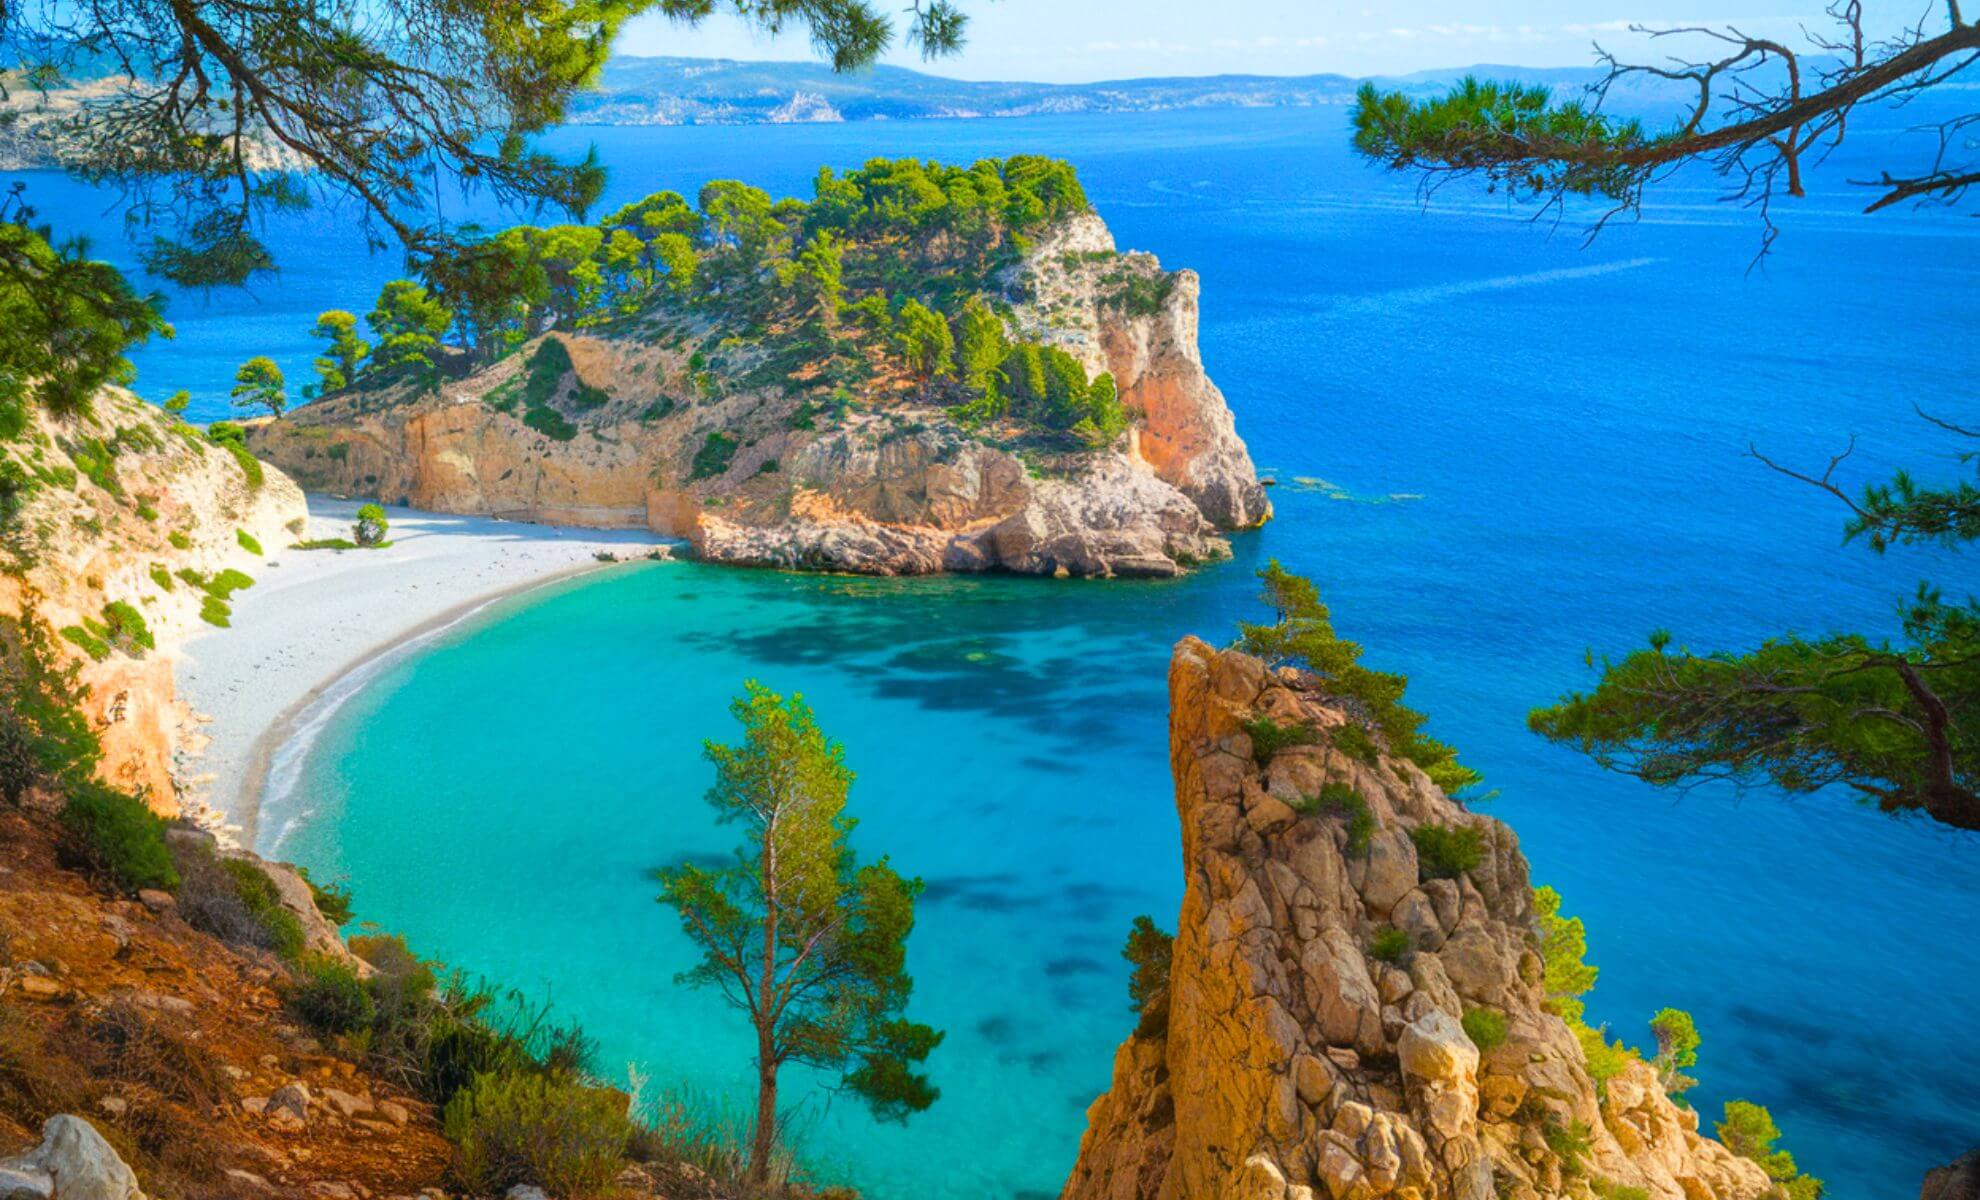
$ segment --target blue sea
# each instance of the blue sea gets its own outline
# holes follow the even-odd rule
[[[1252,572],[1271,556],[1312,577],[1373,664],[1409,673],[1412,700],[1488,779],[1535,868],[1587,922],[1600,978],[1590,1016],[1637,1045],[1661,1006],[1692,1010],[1704,1038],[1693,1101],[1711,1118],[1730,1097],[1768,1104],[1799,1161],[1843,1200],[1911,1194],[1924,1170],[1980,1142],[1980,837],[1877,815],[1845,796],[1655,792],[1527,733],[1526,711],[1592,679],[1583,654],[1627,651],[1660,626],[1694,648],[1739,647],[1786,629],[1896,631],[1895,604],[1926,578],[1959,595],[1980,588],[1971,556],[1842,545],[1840,505],[1757,464],[1747,448],[1817,470],[1854,435],[1850,487],[1905,465],[1929,479],[1963,469],[1913,405],[1971,423],[1980,317],[1980,226],[1953,213],[1859,215],[1855,189],[1903,120],[1867,121],[1805,199],[1775,206],[1783,236],[1757,270],[1758,216],[1720,201],[1709,177],[1673,180],[1640,216],[1583,243],[1584,213],[1539,223],[1495,197],[1453,186],[1430,199],[1350,158],[1340,109],[812,126],[568,131],[566,145],[595,141],[614,174],[609,203],[727,175],[803,195],[817,166],[906,153],[954,160],[1024,151],[1070,157],[1120,242],[1203,275],[1202,350],[1275,494],[1276,521],[1236,540],[1236,560],[1171,583],[809,578],[676,564],[621,568],[506,602],[387,671],[338,713],[309,756],[301,790],[262,823],[272,849],[353,885],[361,915],[450,962],[538,991],[601,1038],[606,1071],[743,1101],[751,1049],[737,1015],[674,982],[691,953],[646,874],[656,865],[724,852],[731,834],[710,820],[701,739],[734,736],[724,705],[746,678],[805,693],[854,766],[858,846],[928,881],[911,950],[916,1016],[948,1031],[930,1066],[943,1098],[904,1126],[878,1124],[810,1078],[789,1086],[815,1169],[884,1200],[1054,1196],[1130,1018],[1118,949],[1134,914],[1172,923],[1182,884],[1165,745],[1165,663],[1178,636],[1223,638],[1258,609]],[[178,339],[140,354],[145,394],[191,389],[197,415],[220,416],[234,363],[267,352],[304,379],[316,310],[364,307],[396,263],[369,255],[349,210],[322,210],[275,227],[283,274],[249,293],[174,298]],[[77,220],[106,202],[42,178],[43,215]],[[100,248],[123,254],[107,216]]]

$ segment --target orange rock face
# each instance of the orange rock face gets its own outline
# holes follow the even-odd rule
[[[1171,752],[1187,885],[1177,924],[1167,994],[1117,1053],[1111,1089],[1094,1103],[1065,1200],[1315,1200],[1548,1198],[1583,1194],[1588,1179],[1643,1189],[1658,1200],[1751,1200],[1771,1187],[1761,1169],[1697,1133],[1695,1115],[1671,1102],[1640,1060],[1598,1090],[1568,1026],[1545,1009],[1527,866],[1510,829],[1449,799],[1412,764],[1384,756],[1361,763],[1336,750],[1326,733],[1348,719],[1292,672],[1270,672],[1256,659],[1188,638],[1177,646],[1171,668]],[[1486,853],[1457,879],[1425,879],[1409,830],[1424,823],[1476,829]],[[1242,722],[1261,713],[1317,730],[1316,743],[1281,750],[1260,766]],[[1365,847],[1350,846],[1346,815],[1313,803],[1328,783],[1354,788],[1376,823]],[[1477,1008],[1506,1017],[1506,1040],[1484,1052],[1464,1032],[1463,1015]],[[1368,950],[1376,933],[1403,928],[1411,948],[1385,961]],[[1564,1157],[1547,1134],[1586,1127],[1587,1150]]]

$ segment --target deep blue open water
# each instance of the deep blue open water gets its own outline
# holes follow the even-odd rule
[[[945,1096],[906,1127],[882,1127],[811,1088],[810,1157],[883,1200],[1055,1195],[1129,1018],[1118,946],[1134,913],[1172,920],[1181,886],[1164,735],[1166,650],[1185,632],[1221,639],[1253,608],[1251,571],[1269,555],[1312,575],[1374,664],[1410,673],[1413,699],[1488,777],[1535,867],[1587,921],[1600,978],[1590,1015],[1637,1044],[1658,1007],[1690,1008],[1704,1037],[1695,1101],[1710,1115],[1732,1096],[1769,1104],[1798,1158],[1843,1200],[1910,1194],[1925,1169],[1980,1141],[1980,839],[1862,810],[1844,797],[1654,793],[1527,734],[1526,710],[1588,680],[1583,650],[1627,650],[1660,625],[1696,647],[1742,646],[1784,628],[1895,630],[1894,605],[1923,577],[1960,593],[1980,588],[1970,556],[1842,547],[1839,506],[1743,457],[1750,441],[1783,460],[1817,466],[1855,434],[1854,482],[1906,464],[1929,478],[1960,469],[1911,406],[1973,418],[1980,227],[1949,214],[1859,216],[1843,181],[1875,165],[1860,155],[1833,163],[1815,197],[1787,206],[1784,236],[1764,272],[1747,272],[1760,230],[1702,181],[1677,181],[1644,216],[1583,247],[1577,226],[1534,226],[1489,197],[1449,189],[1432,203],[1350,161],[1338,110],[837,126],[589,131],[615,172],[611,202],[720,175],[803,193],[816,166],[904,152],[952,159],[1033,150],[1071,157],[1120,242],[1203,274],[1203,351],[1262,467],[1278,478],[1276,522],[1238,541],[1236,561],[1173,584],[833,580],[674,565],[625,569],[507,603],[382,677],[340,713],[313,752],[297,801],[264,821],[286,855],[353,882],[362,914],[452,962],[545,991],[604,1039],[606,1066],[741,1098],[750,1054],[737,1017],[672,983],[689,953],[644,871],[727,845],[702,802],[701,738],[732,736],[723,704],[747,677],[806,693],[858,772],[859,843],[930,883],[912,948],[917,1015],[950,1031],[931,1064]],[[141,355],[144,391],[194,390],[197,415],[219,416],[234,362],[265,351],[305,378],[309,321],[321,307],[363,308],[394,264],[365,254],[346,213],[320,212],[277,230],[285,272],[253,294],[176,299],[179,340]],[[95,211],[83,192],[42,179],[45,216]]]

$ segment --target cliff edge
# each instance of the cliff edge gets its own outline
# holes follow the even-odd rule
[[[1548,1010],[1527,865],[1509,827],[1449,800],[1414,765],[1383,755],[1351,757],[1333,739],[1348,719],[1298,675],[1190,638],[1177,645],[1171,668],[1171,752],[1187,882],[1169,969],[1165,1014],[1152,1012],[1116,1055],[1112,1088],[1094,1103],[1064,1200],[1367,1200],[1383,1196],[1472,1200],[1605,1196],[1636,1188],[1656,1200],[1742,1200],[1769,1195],[1772,1185],[1761,1168],[1698,1133],[1696,1112],[1667,1098],[1652,1067],[1636,1058],[1598,1087],[1569,1025]],[[1411,830],[1428,824],[1476,831],[1482,852],[1472,868],[1441,879],[1420,858]],[[1313,743],[1280,749],[1259,766],[1245,723],[1259,717],[1317,731]],[[1466,1014],[1481,1010],[1504,1018],[1504,1038],[1483,1052],[1467,1033]],[[1359,794],[1366,808],[1357,829],[1353,802],[1317,806],[1313,797],[1345,795],[1340,784]],[[1373,952],[1379,933],[1404,932],[1408,949]]]
[[[88,693],[84,711],[102,740],[104,781],[146,799],[154,809],[169,816],[179,812],[178,754],[197,733],[175,695],[172,662],[178,645],[194,630],[228,621],[228,596],[252,583],[265,551],[280,551],[301,532],[307,516],[303,493],[288,477],[119,388],[98,394],[88,413],[62,418],[38,411],[20,436],[0,440],[0,481],[8,498],[0,516],[0,617],[17,615],[30,605],[50,628],[62,631]]]

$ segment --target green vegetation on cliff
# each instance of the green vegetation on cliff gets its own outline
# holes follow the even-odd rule
[[[1010,320],[1008,269],[1053,225],[1090,209],[1074,170],[1064,162],[1029,155],[956,166],[910,159],[874,159],[853,172],[819,171],[812,200],[782,199],[738,180],[710,181],[692,201],[676,192],[657,192],[589,224],[519,226],[461,241],[417,260],[419,278],[388,282],[367,319],[378,340],[374,349],[356,337],[350,313],[333,309],[317,319],[327,349],[317,365],[324,394],[355,386],[429,388],[443,371],[458,374],[497,361],[543,333],[591,330],[689,346],[697,396],[671,397],[661,416],[736,388],[774,388],[824,399],[852,391],[906,397],[947,407],[968,428],[1006,421],[1087,447],[1106,444],[1124,432],[1130,420],[1110,376],[1092,377],[1072,354],[1022,337]],[[546,340],[531,361],[523,388],[522,420],[560,441],[578,433],[566,416],[598,407],[607,397],[581,382],[565,397],[562,382],[574,374],[566,349]],[[490,404],[510,412],[519,398],[508,384],[488,395]]]

